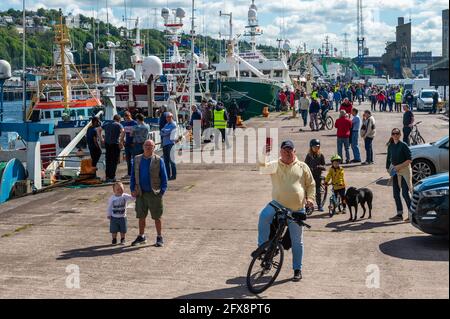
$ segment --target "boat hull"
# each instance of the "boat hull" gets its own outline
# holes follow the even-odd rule
[[[211,91],[217,100],[224,103],[225,107],[229,107],[233,102],[235,100],[239,106],[241,118],[245,120],[262,115],[264,107],[269,107],[269,109],[274,109],[276,104],[277,94],[282,87],[276,84],[247,81],[243,80],[239,81],[228,80],[226,81],[211,82],[210,87]]]

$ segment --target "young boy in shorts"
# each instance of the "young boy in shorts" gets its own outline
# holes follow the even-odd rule
[[[110,232],[112,235],[112,245],[117,245],[117,235],[120,231],[121,237],[120,245],[125,245],[125,236],[127,232],[127,203],[135,198],[128,194],[124,193],[124,185],[120,182],[116,182],[113,186],[114,195],[110,197],[108,204],[107,217],[110,221]]]

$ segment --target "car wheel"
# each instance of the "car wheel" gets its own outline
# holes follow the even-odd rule
[[[433,163],[428,160],[424,159],[417,159],[413,161],[412,165],[413,183],[415,184],[421,180],[425,178],[435,174],[436,170],[433,164]]]

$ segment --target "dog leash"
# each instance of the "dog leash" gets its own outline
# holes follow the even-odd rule
[[[383,177],[378,178],[377,180],[373,181],[365,186],[361,187],[361,188],[365,188],[371,185],[372,184],[373,184],[383,179]]]

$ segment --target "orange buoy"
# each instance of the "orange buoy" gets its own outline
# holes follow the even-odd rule
[[[269,109],[268,107],[264,107],[263,110],[262,114],[264,117],[268,117],[269,115]]]

